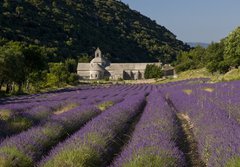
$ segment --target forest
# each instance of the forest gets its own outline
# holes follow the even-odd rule
[[[131,9],[125,4],[119,1],[113,0],[35,0],[18,0],[14,1],[8,0],[0,1],[0,40],[2,44],[5,41],[15,41],[42,46],[56,50],[56,57],[51,57],[51,61],[63,61],[68,58],[74,58],[74,59],[85,56],[91,57],[95,49],[99,46],[105,52],[105,56],[109,58],[111,62],[138,62],[157,61],[159,60],[169,62],[176,59],[177,53],[182,50],[188,50],[189,46],[177,39],[175,35],[163,26],[159,25],[153,20],[143,15],[139,12]]]

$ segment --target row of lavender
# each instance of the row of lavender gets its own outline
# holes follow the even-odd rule
[[[171,100],[177,109],[179,114],[181,114],[190,122],[193,133],[197,143],[198,148],[198,152],[202,161],[204,162],[206,166],[212,167],[231,166],[238,166],[240,161],[240,125],[237,121],[236,117],[229,117],[228,107],[224,107],[220,104],[226,104],[229,100],[225,98],[230,98],[231,104],[227,105],[239,105],[237,101],[239,100],[239,93],[235,91],[237,91],[239,87],[239,82],[234,82],[230,83],[206,84],[183,85],[177,86],[173,89],[169,87],[162,90],[167,98]],[[236,109],[234,112],[237,113]]]
[[[53,166],[105,166],[106,164],[113,155],[114,149],[114,143],[116,139],[124,133],[125,129],[128,129],[129,123],[134,117],[140,113],[144,105],[146,93],[142,92],[141,94],[129,96],[123,102],[116,105],[110,109],[106,111],[91,121],[85,126],[64,142],[59,144],[55,149],[51,151],[50,155],[41,162],[39,166],[46,166],[44,167]]]
[[[20,99],[30,99],[28,102],[19,101],[19,99],[17,99],[11,103],[9,103],[0,106],[0,124],[2,128],[0,129],[1,135],[0,133],[0,138],[15,134],[27,129],[34,125],[38,124],[45,119],[51,115],[60,113],[74,108],[80,105],[91,104],[96,103],[102,100],[102,98],[105,98],[118,95],[118,93],[126,91],[126,94],[129,89],[135,89],[136,86],[124,87],[126,86],[121,86],[117,87],[92,89],[90,89],[85,91],[81,91],[75,88],[75,91],[71,91],[56,93],[49,93],[48,95],[44,94],[44,97],[40,97],[34,98],[23,97]]]
[[[138,92],[142,92],[144,94],[152,89],[152,86],[138,85],[134,86],[125,86],[111,87],[106,89],[100,89],[94,92],[92,98],[90,95],[92,94],[85,94],[89,100],[84,100],[84,105],[82,103],[74,108],[62,113],[49,115],[46,119],[42,120],[40,124],[30,129],[15,136],[6,139],[1,143],[0,148],[0,166],[33,166],[36,162],[40,160],[43,155],[52,147],[65,138],[77,130],[83,125],[94,117],[100,114],[103,115],[102,111],[99,110],[99,106],[105,102],[117,103],[122,101],[126,97],[125,103],[119,103],[118,108],[119,113],[125,106],[125,110],[127,110],[126,105],[130,108],[132,104],[131,103],[131,99],[138,96]],[[127,111],[122,115],[125,119],[125,114],[129,112],[130,115],[131,111],[130,119],[137,111],[133,110]],[[72,100],[76,101],[79,99],[73,94]],[[113,111],[109,109],[109,111],[105,113],[110,113]],[[142,101],[137,104],[142,106]],[[122,125],[120,122],[118,126]],[[25,111],[19,111],[24,113]]]
[[[114,158],[114,142],[118,142],[118,139],[121,135],[131,119],[140,112],[145,99],[144,95],[147,91],[151,93],[147,98],[147,105],[142,116],[135,129],[129,143],[121,153],[111,164],[111,166],[136,166],[136,167],[149,165],[150,166],[186,166],[185,157],[182,151],[179,150],[177,146],[177,135],[175,114],[169,106],[158,90],[163,87],[158,85],[146,86],[145,84],[143,94],[137,95],[132,95],[123,102],[100,115],[87,124],[83,129],[81,129],[70,138],[53,149],[49,155],[39,163],[39,166],[49,167],[56,166],[105,166],[109,164],[109,159]],[[192,82],[193,81],[186,81],[184,82],[172,83],[163,86],[164,87],[173,86],[180,84]]]
[[[39,121],[43,120],[54,113],[60,110],[61,111],[69,109],[76,107],[82,103],[82,104],[86,103],[90,100],[95,100],[94,96],[97,96],[91,91],[81,91],[81,93],[77,90],[73,92],[50,93],[46,94],[40,97],[36,95],[36,97],[30,96],[30,100],[28,96],[16,97],[14,101],[12,97],[11,103],[6,103],[0,106],[0,123],[1,127],[0,132],[1,132],[0,137],[5,137],[22,131],[27,129],[32,126],[37,124]],[[28,102],[21,101],[20,99],[28,99]]]
[[[113,161],[112,166],[145,166],[147,162],[153,166],[161,166],[161,164],[166,166],[185,166],[185,159],[182,152],[177,148],[175,139],[177,140],[175,115],[159,92],[163,90],[168,98],[172,96],[178,88],[182,89],[183,85],[194,86],[199,82],[204,80],[191,80],[161,85],[131,85],[111,86],[107,88],[87,89],[85,96],[83,90],[77,90],[66,92],[69,96],[64,100],[69,100],[64,104],[78,104],[68,111],[60,112],[56,110],[48,112],[48,116],[41,119],[39,125],[17,135],[4,140],[0,146],[0,166],[32,166],[39,162],[38,166],[106,166],[114,156],[115,152],[114,144],[128,128],[134,118],[141,113],[145,100],[145,94],[150,93],[147,99],[148,103],[141,118],[132,134],[130,142],[126,145],[120,155]],[[110,101],[117,104],[103,112],[99,110],[99,106],[104,103]],[[42,157],[46,155],[50,148],[54,147],[59,141],[63,141],[68,135],[73,133],[78,131],[68,139],[53,149],[47,157],[42,159]],[[16,111],[23,114],[30,111],[30,108],[25,111]],[[50,97],[54,100],[59,92]],[[87,123],[83,128],[80,127]]]
[[[200,96],[198,97],[201,98],[204,100],[208,100],[219,107],[220,108],[227,112],[228,116],[233,118],[240,123],[240,114],[239,109],[240,105],[239,100],[240,102],[240,81],[235,81],[233,82],[224,83],[208,84],[204,84],[199,86],[199,88],[195,88],[196,93]]]
[[[159,166],[178,167],[186,165],[184,155],[177,146],[177,135],[178,131],[176,127],[176,120],[173,112],[159,91],[152,91],[148,98],[147,105],[144,110],[144,112],[132,135],[130,142],[127,144],[121,153],[114,161],[111,166],[114,167],[121,167],[119,166],[128,167],[136,167],[155,166]]]

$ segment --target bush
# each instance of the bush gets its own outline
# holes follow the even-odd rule
[[[77,85],[79,80],[79,76],[75,73],[71,73],[69,77],[68,78],[68,84],[75,85]]]
[[[163,73],[161,67],[157,66],[153,64],[154,65],[147,65],[144,73],[145,79],[158,78],[159,78],[163,77]]]

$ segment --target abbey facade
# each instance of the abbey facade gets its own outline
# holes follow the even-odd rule
[[[111,80],[116,80],[120,79],[129,80],[133,80],[144,79],[144,73],[147,65],[150,64],[154,64],[161,67],[161,63],[111,63],[106,59],[103,56],[100,49],[98,47],[95,53],[95,58],[89,63],[78,63],[77,72],[81,79],[89,79],[96,80],[108,78]],[[172,69],[168,71],[168,74],[173,75],[175,74],[174,69],[170,68]],[[164,73],[165,74],[166,70]]]

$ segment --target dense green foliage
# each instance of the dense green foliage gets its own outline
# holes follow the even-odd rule
[[[225,48],[224,51],[224,58],[227,62],[227,64],[234,67],[238,67],[240,64],[240,27],[239,27],[231,33],[229,35],[224,41]]]
[[[63,63],[48,63],[48,58],[55,56],[54,50],[48,48],[42,47],[35,45],[25,45],[19,42],[9,42],[4,45],[0,47],[0,92],[4,85],[7,93],[11,92],[15,92],[15,84],[18,88],[18,92],[21,92],[23,86],[27,86],[25,88],[28,92],[30,89],[30,87],[37,89],[49,86],[60,86],[65,83],[76,83],[78,79],[77,75],[75,74],[75,70],[78,63],[73,59],[68,59]]]
[[[148,79],[155,78],[159,78],[163,77],[163,73],[161,67],[157,66],[153,64],[151,65],[152,64],[148,64],[146,67],[144,74],[145,78]]]
[[[188,52],[181,52],[177,58],[177,71],[184,71],[190,69],[194,69],[199,68],[203,66],[205,62],[203,61],[205,56],[205,49],[199,46],[197,46],[197,47]]]
[[[51,57],[50,61],[62,61],[68,58],[80,58],[86,54],[91,56],[95,48],[99,46],[108,56],[112,62],[138,62],[155,61],[160,59],[164,62],[170,62],[176,59],[177,53],[181,50],[188,50],[190,47],[175,38],[177,37],[164,27],[159,25],[154,21],[142,15],[138,12],[130,9],[126,4],[116,0],[55,0],[51,1],[47,0],[18,0],[14,1],[4,0],[0,2],[0,39],[3,38],[2,42],[11,40],[24,42],[28,44],[35,44],[56,49],[57,56]]]
[[[177,58],[176,67],[177,71],[183,71],[191,69],[196,69],[200,68],[205,67],[212,73],[216,72],[225,73],[231,69],[232,68],[238,68],[240,65],[240,27],[239,27],[229,34],[229,36],[223,39],[219,42],[210,44],[206,49],[199,46],[198,46],[194,48],[188,52],[181,52]]]

